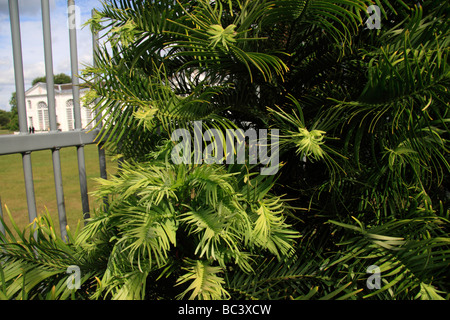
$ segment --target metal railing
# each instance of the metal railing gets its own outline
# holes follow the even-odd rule
[[[70,132],[59,132],[57,127],[56,114],[54,81],[49,0],[41,0],[44,47],[45,69],[50,130],[49,132],[36,135],[29,134],[27,123],[27,111],[25,101],[24,77],[19,14],[18,0],[9,0],[9,9],[11,28],[16,93],[20,133],[16,135],[10,135],[0,136],[0,156],[10,154],[18,153],[22,154],[22,160],[26,195],[29,219],[30,223],[34,221],[37,215],[31,156],[32,151],[45,150],[51,150],[52,156],[55,188],[60,230],[63,240],[67,235],[66,227],[67,222],[61,168],[60,148],[77,147],[78,168],[83,218],[88,219],[90,214],[87,184],[84,147],[85,145],[97,143],[99,156],[100,176],[106,180],[106,164],[105,153],[101,143],[96,140],[99,130],[99,117],[95,118],[98,128],[89,132],[82,129],[80,102],[80,91],[78,73],[77,32],[74,25],[75,13],[69,9],[75,7],[75,0],[67,0],[68,12],[70,52],[73,98],[75,130]],[[93,34],[93,51],[97,50],[98,35]],[[0,232],[4,232],[4,227],[0,224]],[[0,216],[2,213],[0,201]]]

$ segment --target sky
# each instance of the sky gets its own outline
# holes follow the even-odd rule
[[[32,80],[41,76],[45,76],[44,51],[43,45],[41,0],[19,0],[19,8],[23,61],[25,90],[30,89]],[[0,109],[10,111],[9,101],[15,89],[15,83],[13,61],[11,33],[8,0],[0,0]],[[63,73],[71,75],[70,60],[69,33],[67,18],[67,0],[49,0],[50,4],[51,29],[52,37],[53,74]],[[77,29],[78,57],[80,72],[84,64],[92,65],[92,36],[88,27]],[[81,26],[91,17],[91,9],[96,8],[102,8],[100,0],[75,0],[75,4],[79,9]]]

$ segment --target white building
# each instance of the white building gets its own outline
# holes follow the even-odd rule
[[[25,92],[25,96],[27,113],[27,122],[28,128],[34,127],[35,132],[44,132],[50,130],[47,100],[47,92],[46,83],[39,82]],[[67,131],[74,130],[74,114],[73,101],[72,84],[55,84],[55,97],[56,119],[58,130],[63,131]],[[83,106],[80,100],[81,108],[81,116],[82,128],[91,129],[93,126],[92,122],[93,116],[90,109]],[[80,99],[89,89],[80,89]]]

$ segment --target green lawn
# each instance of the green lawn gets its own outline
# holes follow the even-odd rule
[[[0,156],[0,195],[3,206],[7,205],[16,223],[22,228],[28,224],[28,215],[24,181],[22,163],[22,157],[19,153],[14,155]],[[39,214],[44,213],[47,208],[58,230],[58,218],[53,171],[52,156],[50,149],[46,151],[32,152],[32,165],[37,209]],[[77,152],[75,147],[65,148],[60,150],[63,181],[64,195],[68,225],[73,230],[82,217],[81,199],[78,172]],[[85,147],[85,155],[86,173],[88,181],[88,192],[95,190],[96,182],[92,179],[100,177],[97,145],[89,145]],[[112,162],[107,158],[107,170],[109,174],[116,172],[116,164]],[[91,210],[100,206],[101,202],[89,195]]]

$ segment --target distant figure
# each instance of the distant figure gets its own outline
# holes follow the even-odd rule
[[[29,128],[29,134],[33,133],[32,132],[32,128],[30,126]]]
[[[36,133],[35,132],[35,130],[34,125],[31,129],[32,134]]]

